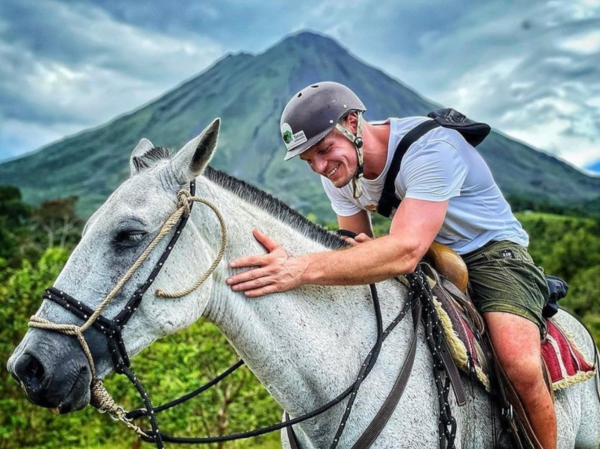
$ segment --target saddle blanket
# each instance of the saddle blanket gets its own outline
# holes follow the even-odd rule
[[[545,339],[542,343],[542,354],[550,373],[553,390],[558,390],[563,389],[571,385],[591,378],[595,373],[595,366],[587,361],[583,355],[577,348],[574,343],[560,327],[551,319],[547,319],[548,333]]]
[[[472,328],[463,308],[444,290],[440,290],[439,285],[433,285],[434,303],[441,322],[448,347],[458,368],[477,379],[489,391],[490,386],[488,376],[489,368],[487,359],[478,338],[478,331]],[[542,344],[542,354],[549,371],[553,390],[559,390],[589,379],[595,375],[596,369],[593,363],[588,362],[565,331],[559,327],[558,323],[551,318],[546,320],[548,328],[548,333]]]

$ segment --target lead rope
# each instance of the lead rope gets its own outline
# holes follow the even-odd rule
[[[96,370],[92,355],[83,333],[90,328],[110,302],[122,288],[156,247],[179,221],[182,216],[189,217],[192,202],[203,203],[213,210],[217,217],[221,228],[221,236],[220,249],[213,263],[201,277],[189,288],[183,291],[175,293],[168,293],[158,290],[154,293],[158,296],[168,298],[177,298],[187,295],[199,287],[214,271],[222,259],[227,242],[227,234],[225,222],[222,215],[213,203],[201,198],[191,195],[188,190],[183,189],[178,192],[178,208],[167,220],[160,230],[158,234],[114,287],[102,301],[98,307],[90,317],[84,316],[87,321],[80,326],[65,324],[58,324],[35,315],[30,318],[29,327],[53,331],[65,334],[76,336],[89,363],[92,380],[91,387],[91,398],[90,403],[102,413],[108,413],[114,418],[124,423],[141,436],[150,437],[144,432],[127,417],[125,409],[117,404],[104,387],[102,380],[96,378]],[[135,376],[129,370],[128,377],[132,376],[137,388]],[[157,434],[158,429],[154,429]]]
[[[221,239],[219,252],[212,264],[200,278],[191,286],[187,289],[176,293],[169,293],[159,289],[154,293],[160,297],[173,299],[182,297],[196,290],[200,285],[206,281],[216,268],[222,259],[226,248],[227,240],[227,231],[225,221],[222,215],[215,205],[207,200],[198,197],[192,196],[188,190],[181,190],[178,195],[180,203],[185,208],[186,214],[185,216],[189,216],[190,210],[190,202],[197,202],[205,204],[213,210],[216,215],[220,225],[221,231]]]

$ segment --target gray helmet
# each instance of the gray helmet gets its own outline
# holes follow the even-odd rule
[[[319,82],[305,88],[292,97],[286,106],[282,114],[280,125],[281,134],[287,150],[285,161],[304,152],[316,144],[335,128],[339,120],[351,111],[365,112],[366,108],[354,92],[344,85],[334,82]]]

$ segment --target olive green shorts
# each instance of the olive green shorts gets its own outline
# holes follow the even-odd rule
[[[521,316],[535,323],[540,329],[541,334],[545,336],[546,328],[542,315],[543,308],[548,298],[549,293],[546,279],[542,269],[536,266],[526,248],[509,240],[489,243],[478,250],[462,256],[468,268],[469,278],[473,300],[480,313],[491,312],[504,312]]]

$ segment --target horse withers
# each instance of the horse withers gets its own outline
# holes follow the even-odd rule
[[[143,139],[131,155],[131,175],[88,221],[81,240],[53,286],[95,310],[134,264],[176,209],[178,192],[195,179],[196,196],[211,201],[225,218],[229,239],[223,258],[211,276],[195,290],[175,300],[157,296],[155,290],[180,291],[192,285],[218,255],[221,235],[219,221],[211,209],[196,203],[175,247],[122,331],[122,339],[128,355],[133,356],[159,338],[185,328],[204,315],[217,325],[277,402],[294,417],[322,406],[352,384],[376,338],[372,300],[368,286],[310,286],[253,300],[229,289],[224,280],[235,272],[225,262],[262,249],[252,237],[252,228],[267,230],[292,255],[343,248],[342,240],[312,223],[266,193],[207,167],[216,147],[219,122],[215,121],[200,135],[184,146],[175,156]],[[46,329],[30,329],[8,362],[8,368],[34,403],[65,413],[84,408],[91,399],[92,365],[77,337]],[[438,447],[438,401],[430,355],[422,330],[418,336],[416,360],[404,395],[373,447],[378,448]],[[370,422],[387,396],[409,351],[412,324],[410,316],[401,322],[385,341],[376,364],[359,391],[339,447],[350,448]],[[586,381],[556,394],[555,400],[558,422],[559,448],[597,449],[600,439],[600,406],[594,381]],[[464,376],[469,396],[466,406],[458,407],[451,396],[451,406],[457,422],[456,447],[476,449],[494,447],[492,426],[500,421],[485,391]],[[345,407],[345,400],[322,415],[294,427],[302,449],[327,447],[331,443]],[[161,241],[101,312],[110,319],[119,314],[151,273],[169,244],[169,238]],[[102,379],[115,369],[105,335],[92,326],[83,333],[93,364],[96,378]],[[391,322],[408,299],[406,286],[390,280],[378,285],[384,327]],[[577,320],[561,311],[556,318],[571,334],[588,359],[594,359],[595,345]],[[36,316],[49,322],[81,326],[82,320],[52,301],[44,300]],[[289,445],[284,431],[281,444]]]

